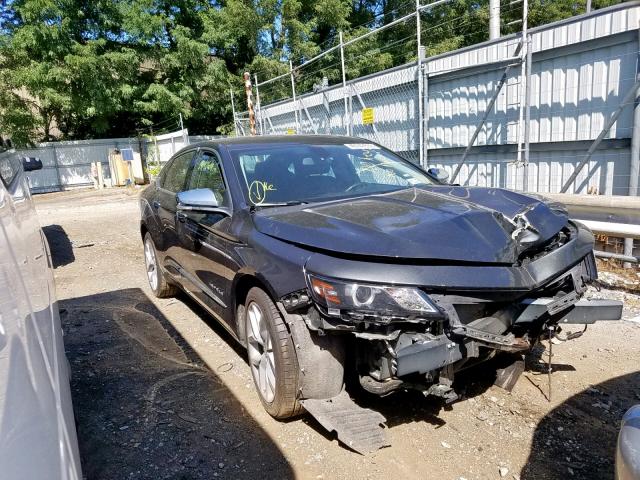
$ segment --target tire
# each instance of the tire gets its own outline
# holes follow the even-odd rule
[[[284,419],[293,417],[300,414],[303,408],[298,399],[299,384],[298,379],[298,364],[293,341],[286,325],[276,306],[267,294],[259,288],[255,287],[248,292],[246,299],[245,317],[246,339],[249,365],[257,392],[266,411],[273,417],[277,419]]]
[[[158,298],[164,298],[172,296],[177,293],[177,288],[168,282],[164,272],[160,266],[157,257],[157,252],[151,235],[147,232],[144,237],[143,243],[144,247],[145,266],[146,268],[149,285],[154,295]]]

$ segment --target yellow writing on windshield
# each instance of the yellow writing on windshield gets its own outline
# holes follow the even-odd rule
[[[273,186],[274,185],[264,181],[256,180],[250,184],[248,192],[249,192],[249,199],[254,205],[258,205],[264,202],[266,199],[267,192],[271,191],[275,191],[277,189]]]

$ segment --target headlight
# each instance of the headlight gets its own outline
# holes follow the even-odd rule
[[[416,288],[386,285],[378,285],[327,278],[308,273],[307,280],[309,289],[312,297],[316,304],[320,306],[327,315],[348,319],[361,320],[383,321],[387,322],[397,319],[416,319],[441,315],[441,313],[425,293]]]

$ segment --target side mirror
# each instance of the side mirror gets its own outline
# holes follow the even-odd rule
[[[23,157],[22,160],[23,170],[26,172],[40,170],[44,167],[40,158],[34,157]]]
[[[442,169],[436,167],[432,167],[427,170],[428,174],[436,179],[440,182],[445,183],[447,183],[449,179],[449,173],[446,171]]]
[[[177,200],[178,202],[177,209],[180,210],[201,211],[206,212],[223,213],[230,216],[229,210],[224,207],[220,206],[212,190],[205,188],[184,191],[177,194]]]

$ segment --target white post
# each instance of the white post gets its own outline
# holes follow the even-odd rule
[[[500,37],[500,0],[489,0],[489,35],[491,40],[496,39]]]
[[[419,127],[418,164],[423,167],[427,167],[424,164],[424,131],[423,118],[424,114],[423,103],[423,89],[422,66],[421,35],[420,3],[420,0],[416,0],[416,16],[417,52],[418,56],[417,61],[417,74],[418,96],[418,121]]]
[[[298,111],[298,107],[296,99],[295,83],[294,74],[292,63],[291,59],[289,62],[290,66],[290,72],[292,92],[293,101],[295,117],[296,130],[296,134],[300,134],[300,127]]]
[[[350,127],[351,123],[348,118],[349,116],[348,99],[347,97],[346,74],[344,57],[344,53],[343,34],[341,30],[339,33],[340,49],[341,61],[342,77],[343,91],[344,109],[345,111],[344,116],[344,120],[345,128],[347,136],[351,136],[351,131]]]

